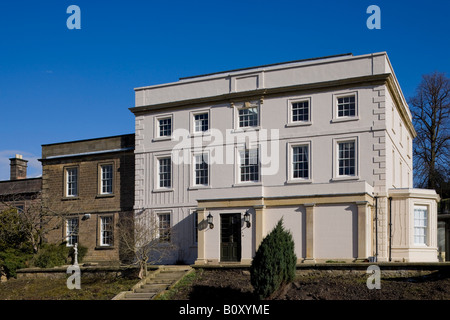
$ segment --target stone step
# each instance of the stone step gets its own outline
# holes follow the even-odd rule
[[[187,271],[181,270],[161,270],[159,274],[183,274]]]
[[[121,300],[153,300],[151,299],[155,296],[150,297],[152,298],[146,298],[130,297],[126,297]]]
[[[126,300],[135,300],[139,299],[148,300],[152,299],[155,295],[155,293],[127,293],[125,297]]]
[[[163,290],[155,289],[149,289],[139,288],[135,290],[134,293],[139,293],[156,294],[158,293]]]
[[[168,279],[166,280],[178,279],[182,277],[184,275],[161,275],[154,278],[155,279]]]
[[[168,286],[166,285],[159,285],[157,286],[142,286],[141,288],[137,288],[134,292],[137,293],[157,293],[163,290],[167,289]]]
[[[189,266],[165,266],[161,268],[161,271],[187,271],[191,269],[191,267]]]
[[[185,273],[186,272],[163,272],[165,273],[161,273],[155,276],[155,279],[169,279],[178,278],[182,277]]]
[[[152,282],[145,284],[141,286],[141,289],[166,289],[167,287],[167,285],[166,284],[150,283]]]
[[[158,278],[154,278],[156,279],[152,279],[149,283],[158,284],[168,284],[168,285],[174,282],[177,279],[168,279]]]
[[[186,266],[164,266],[159,272],[155,273],[152,277],[148,279],[146,283],[142,285],[138,288],[134,289],[134,292],[128,292],[123,296],[119,299],[128,300],[149,300],[153,299],[156,295],[165,290],[166,290],[177,281],[183,277],[192,267]]]

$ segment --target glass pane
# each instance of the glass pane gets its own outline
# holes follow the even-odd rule
[[[160,119],[159,122],[159,135],[160,137],[169,136],[171,135],[171,118],[167,118],[163,119]]]
[[[240,174],[242,182],[251,181],[255,182],[259,180],[259,166],[258,149],[253,149],[240,152]]]
[[[342,97],[338,98],[338,117],[343,117],[354,116],[356,115],[356,111],[355,96],[348,96],[346,97]]]
[[[172,187],[171,186],[171,158],[163,158],[159,159],[159,187],[168,188]]]
[[[307,101],[301,101],[303,102],[298,102],[292,103],[292,120],[293,122],[300,121],[309,121],[309,102]]]
[[[258,118],[257,107],[251,107],[253,108],[249,108],[241,109],[239,111],[239,127],[251,127],[258,126]]]
[[[356,174],[356,170],[355,147],[355,142],[344,142],[338,144],[338,169],[339,175],[344,175],[353,176]]]
[[[195,132],[203,132],[208,130],[209,128],[208,113],[203,113],[205,114],[200,114],[194,115],[194,128]]]
[[[308,179],[309,177],[309,172],[308,167],[309,169],[308,156],[308,146],[297,146],[292,148],[293,156],[293,178],[299,178]]]

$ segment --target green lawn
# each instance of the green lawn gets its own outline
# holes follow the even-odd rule
[[[107,279],[81,278],[81,289],[68,289],[66,279],[11,279],[6,282],[0,284],[0,300],[109,300],[122,291],[127,291],[140,280],[138,279]]]

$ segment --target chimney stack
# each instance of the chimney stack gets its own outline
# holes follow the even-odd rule
[[[22,155],[16,153],[15,158],[10,158],[10,180],[26,179],[27,175],[27,162],[29,161],[22,159]]]

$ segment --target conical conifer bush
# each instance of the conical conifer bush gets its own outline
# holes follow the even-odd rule
[[[296,263],[297,259],[294,248],[294,242],[291,233],[283,228],[283,221],[281,218],[275,227],[263,240],[257,251],[250,268],[251,278],[251,283],[254,288],[255,294],[261,299],[265,299],[275,292],[284,284],[291,282],[295,277]]]

